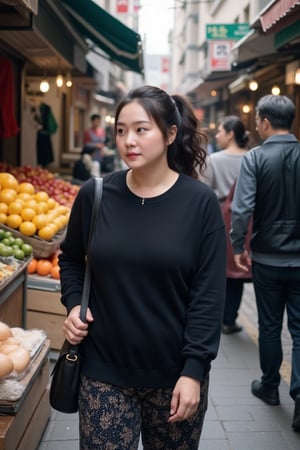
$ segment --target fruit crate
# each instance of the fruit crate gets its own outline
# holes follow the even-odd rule
[[[57,233],[51,240],[47,241],[42,239],[37,236],[27,236],[22,233],[3,224],[1,224],[1,228],[7,231],[11,231],[14,237],[20,237],[25,242],[31,245],[33,249],[33,256],[36,258],[46,258],[53,254],[58,248],[59,250],[60,245],[64,238],[66,233],[66,227]]]

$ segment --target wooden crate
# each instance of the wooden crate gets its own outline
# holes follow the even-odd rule
[[[19,269],[15,272],[11,278],[6,281],[4,285],[1,285],[0,292],[0,320],[6,323],[11,327],[21,327],[25,328],[26,316],[25,306],[26,302],[26,290],[27,268],[27,264],[21,264]]]
[[[26,323],[28,329],[37,328],[42,329],[46,332],[48,337],[50,340],[50,347],[54,350],[60,350],[61,347],[64,341],[64,337],[62,331],[63,324],[66,317],[66,310],[60,301],[60,292],[50,291],[39,289],[35,289],[29,288],[27,291],[27,302]]]
[[[34,365],[30,374],[26,375],[29,378],[28,383],[28,388],[18,403],[20,406],[15,414],[11,415],[6,415],[0,416],[0,450],[25,450],[38,448],[37,447],[43,433],[51,412],[49,401],[49,391],[48,393],[50,365],[48,357],[49,341],[46,341],[40,355],[35,362],[36,370]]]

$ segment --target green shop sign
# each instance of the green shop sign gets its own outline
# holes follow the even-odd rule
[[[215,40],[219,39],[224,40],[224,39],[229,40],[237,40],[241,39],[244,35],[248,33],[250,29],[249,23],[236,23],[232,24],[206,24],[206,40]]]

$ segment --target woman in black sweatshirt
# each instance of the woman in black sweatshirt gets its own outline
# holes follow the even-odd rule
[[[157,87],[143,86],[130,92],[117,108],[115,120],[116,142],[121,157],[129,169],[108,174],[104,180],[103,199],[88,254],[92,270],[92,283],[86,324],[79,317],[87,244],[93,198],[93,181],[89,180],[81,188],[74,203],[60,257],[62,301],[69,313],[64,325],[64,336],[72,343],[81,343],[82,373],[79,400],[80,450],[107,449],[137,450],[140,432],[144,449],[197,450],[207,404],[209,374],[211,362],[216,356],[219,344],[225,292],[226,244],[224,226],[217,199],[211,188],[197,180],[198,171],[204,168],[206,153],[203,147],[205,140],[191,106],[182,96],[170,95]]]

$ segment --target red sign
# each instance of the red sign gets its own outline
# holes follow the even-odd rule
[[[166,73],[170,72],[169,71],[169,58],[167,57],[162,57],[161,60],[161,72]]]
[[[140,5],[140,0],[133,0],[133,12],[136,13],[139,11]]]
[[[208,41],[209,47],[209,60],[208,62],[210,71],[224,71],[231,70],[231,61],[230,56],[232,45],[232,41],[226,40],[221,41]]]
[[[128,13],[128,6],[129,0],[117,0],[116,5],[117,14],[118,13]]]

